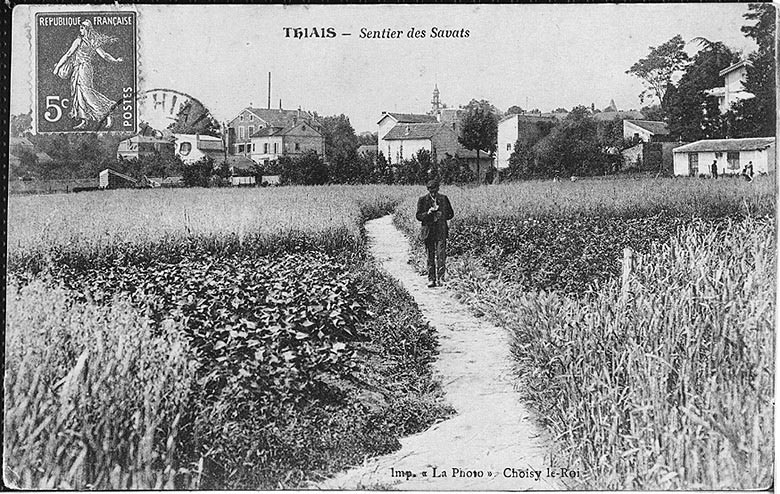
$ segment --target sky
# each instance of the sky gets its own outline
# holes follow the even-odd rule
[[[382,111],[423,113],[429,110],[434,84],[439,87],[441,101],[454,108],[475,99],[486,99],[503,111],[512,105],[549,111],[582,104],[605,108],[612,98],[620,109],[639,109],[642,81],[624,72],[656,46],[680,33],[687,42],[698,36],[725,43],[747,55],[756,45],[740,32],[747,4],[626,4],[622,5],[382,5],[326,6],[137,5],[140,90],[159,87],[179,90],[198,98],[220,122],[232,119],[246,106],[266,107],[268,71],[272,73],[272,108],[300,108],[324,115],[346,114],[357,132],[375,131]],[[11,114],[25,113],[31,108],[32,90],[31,20],[35,12],[61,10],[61,6],[20,6],[13,8]],[[334,28],[334,38],[297,38],[284,36],[294,27],[324,30]],[[360,31],[402,30],[402,36],[394,39],[361,39]],[[467,32],[469,37],[431,38],[432,29]],[[426,38],[407,38],[410,28],[426,31]],[[685,50],[694,53],[698,45],[689,42]]]

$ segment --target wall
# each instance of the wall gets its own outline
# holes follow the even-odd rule
[[[517,117],[516,115],[503,121],[498,124],[497,155],[497,161],[496,162],[498,169],[504,169],[509,167],[509,159],[514,149],[515,142],[518,140],[518,126]]]
[[[265,137],[256,137],[252,139],[252,146],[253,150],[249,153],[250,158],[255,162],[260,164],[266,160],[271,161],[275,160],[284,153],[283,140],[283,136],[267,136]],[[264,145],[268,143],[268,152],[264,152]],[[277,144],[277,150],[274,154],[274,144]]]
[[[315,151],[319,156],[324,156],[324,138],[307,123],[304,122],[297,125],[289,131],[283,136],[284,154],[293,156],[302,154],[308,151]],[[299,149],[296,151],[296,143]]]
[[[395,165],[401,161],[411,159],[419,150],[424,149],[430,152],[432,149],[431,140],[427,139],[411,139],[407,140],[395,140],[383,141],[385,145],[379,150],[387,154],[388,162]]]

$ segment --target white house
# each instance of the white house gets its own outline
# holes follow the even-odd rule
[[[644,142],[649,142],[657,136],[664,136],[669,134],[668,125],[664,122],[660,121],[642,120],[627,119],[623,121],[623,137],[628,140],[634,138],[640,139]]]
[[[437,123],[437,119],[434,115],[416,114],[394,113],[383,112],[382,116],[378,122],[378,151],[384,153],[387,159],[390,160],[390,156],[387,154],[389,143],[384,140],[385,136],[397,125],[402,124],[410,124]]]
[[[681,176],[711,175],[711,165],[715,160],[719,175],[740,174],[742,168],[752,161],[754,174],[775,172],[775,137],[763,137],[758,138],[702,140],[681,146],[674,149],[674,174]]]
[[[182,160],[186,164],[194,163],[206,157],[210,157],[216,161],[224,160],[224,146],[221,138],[204,135],[194,134],[173,134],[175,141],[175,152]]]
[[[719,75],[724,78],[724,86],[710,89],[706,91],[706,94],[717,97],[719,105],[720,112],[724,113],[730,109],[731,105],[741,100],[753,98],[753,94],[746,91],[743,86],[746,75],[748,62],[744,61],[740,61],[720,71]]]
[[[556,118],[551,114],[547,116],[538,113],[529,113],[525,114],[514,114],[506,116],[498,122],[497,145],[497,158],[496,167],[500,170],[508,168],[509,164],[509,159],[514,150],[515,144],[518,141],[530,144],[537,142],[542,136],[543,133],[541,125],[547,125],[551,126],[556,122]]]

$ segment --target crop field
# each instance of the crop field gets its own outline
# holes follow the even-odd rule
[[[368,456],[396,449],[398,437],[418,431],[451,412],[441,403],[428,366],[436,351],[435,335],[407,293],[373,267],[364,254],[363,219],[389,213],[407,189],[333,187],[266,190],[121,191],[106,193],[11,198],[9,206],[5,422],[6,480],[26,488],[269,488],[301,485]]]
[[[524,394],[558,441],[560,463],[582,470],[584,487],[614,489],[747,489],[771,486],[773,465],[774,323],[776,282],[775,183],[771,181],[659,180],[584,181],[572,183],[536,182],[469,190],[447,189],[457,217],[451,224],[450,252],[457,255],[450,264],[450,286],[464,303],[510,330]],[[637,251],[637,265],[623,296],[620,262],[624,246]],[[395,223],[414,237],[417,229],[408,201],[396,210]]]
[[[5,479],[23,488],[116,489],[137,488],[218,489],[297,488],[371,456],[398,449],[398,437],[423,430],[451,414],[429,369],[437,351],[437,336],[407,291],[377,268],[367,252],[363,222],[393,212],[396,225],[416,240],[415,203],[423,187],[379,186],[329,186],[252,189],[134,190],[9,198],[6,306],[5,423]],[[618,489],[679,488],[765,488],[772,476],[775,277],[775,183],[761,176],[753,184],[735,180],[584,180],[577,182],[531,182],[472,188],[443,187],[456,212],[451,224],[449,286],[463,302],[510,330],[523,398],[538,411],[558,448],[558,461],[581,471],[585,487]],[[637,250],[637,263],[627,288],[620,284],[620,256],[627,245]]]

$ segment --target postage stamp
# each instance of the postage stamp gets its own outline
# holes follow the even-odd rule
[[[36,131],[40,133],[63,132],[134,132],[137,127],[137,91],[136,12],[114,12],[38,13],[35,20],[34,52],[36,56],[35,79],[35,115]]]

